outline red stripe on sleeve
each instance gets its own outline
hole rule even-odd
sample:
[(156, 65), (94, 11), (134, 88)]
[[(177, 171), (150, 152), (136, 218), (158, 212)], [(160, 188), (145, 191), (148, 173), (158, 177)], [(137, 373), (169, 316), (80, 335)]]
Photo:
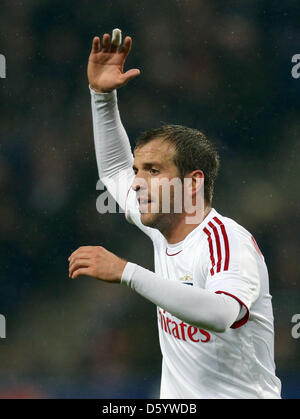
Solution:
[(214, 270), (213, 268), (215, 264), (214, 254), (213, 251), (213, 247), (212, 243), (211, 234), (209, 230), (205, 227), (203, 230), (208, 237), (208, 240), (210, 252), (210, 258), (212, 263), (212, 267), (210, 271), (212, 276), (213, 274), (214, 276)]
[(217, 272), (220, 272), (221, 268), (221, 259), (222, 261), (221, 252), (221, 248), (219, 234), (216, 226), (210, 221), (208, 224), (212, 229), (213, 230), (216, 241), (217, 251), (218, 258), (217, 267)]
[(229, 247), (229, 243), (228, 238), (224, 224), (216, 217), (212, 218), (217, 222), (221, 229), (222, 235), (224, 240), (225, 252), (225, 256), (224, 271), (228, 270), (229, 264), (230, 252)]
[(251, 235), (251, 239), (254, 245), (256, 250), (261, 257), (263, 258), (263, 255), (254, 237), (252, 236)]

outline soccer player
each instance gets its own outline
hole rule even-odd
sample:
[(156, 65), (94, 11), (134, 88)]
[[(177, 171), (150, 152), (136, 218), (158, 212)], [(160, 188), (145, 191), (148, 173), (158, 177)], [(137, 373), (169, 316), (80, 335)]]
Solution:
[[(281, 382), (275, 375), (274, 354), (274, 335), (273, 316), (267, 269), (264, 259), (252, 235), (235, 221), (220, 214), (212, 207), (214, 183), (218, 171), (219, 157), (211, 141), (202, 133), (194, 129), (175, 125), (167, 125), (145, 132), (137, 139), (133, 157), (128, 138), (119, 116), (116, 90), (141, 73), (137, 68), (124, 72), (124, 64), (132, 45), (132, 39), (127, 36), (120, 48), (112, 43), (110, 34), (104, 34), (101, 41), (99, 37), (94, 37), (88, 65), (88, 76), (91, 100), (95, 146), (99, 176), (125, 213), (127, 220), (140, 228), (153, 241), (155, 260), (155, 273), (121, 258), (100, 246), (83, 246), (72, 253), (69, 259), (69, 274), (72, 279), (84, 274), (108, 282), (115, 282), (126, 285), (156, 305), (160, 345), (162, 353), (161, 398), (179, 399), (228, 398), (281, 398)], [(180, 211), (175, 211), (175, 188), (169, 190), (170, 202), (170, 212), (162, 211), (163, 189), (161, 185), (156, 189), (154, 181), (163, 180), (182, 179), (182, 192), (194, 203), (197, 197), (202, 197), (198, 208), (203, 208), (196, 222), (188, 222), (187, 217), (191, 212), (184, 208)]]

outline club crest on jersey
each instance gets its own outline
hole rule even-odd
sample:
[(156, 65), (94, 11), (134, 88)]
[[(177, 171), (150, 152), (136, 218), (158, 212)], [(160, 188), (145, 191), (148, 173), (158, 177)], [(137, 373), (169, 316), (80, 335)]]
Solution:
[(184, 276), (179, 278), (179, 280), (188, 285), (193, 285), (193, 278), (188, 274), (184, 275)]

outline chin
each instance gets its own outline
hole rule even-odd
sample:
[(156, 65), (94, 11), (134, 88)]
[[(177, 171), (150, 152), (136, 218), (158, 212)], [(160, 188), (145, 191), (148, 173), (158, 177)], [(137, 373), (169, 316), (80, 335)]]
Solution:
[(143, 213), (141, 213), (141, 220), (142, 224), (149, 227), (156, 228), (158, 224), (159, 214)]
[(162, 232), (168, 229), (169, 229), (171, 223), (172, 217), (171, 218), (169, 214), (162, 213), (164, 214), (157, 213), (153, 214), (149, 213), (144, 213), (146, 214), (141, 214), (141, 220), (142, 224), (148, 227), (157, 229), (161, 231)]
[(152, 225), (154, 221), (154, 216), (152, 214), (146, 213), (148, 214), (144, 213), (141, 213), (141, 222), (146, 226), (152, 226)]

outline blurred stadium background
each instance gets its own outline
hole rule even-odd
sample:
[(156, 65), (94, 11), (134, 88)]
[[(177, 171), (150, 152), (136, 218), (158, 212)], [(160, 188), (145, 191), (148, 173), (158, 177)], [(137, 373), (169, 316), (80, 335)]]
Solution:
[(282, 381), (284, 398), (298, 398), (300, 394), (300, 341), (291, 337), (292, 315), (300, 312), (299, 257), (299, 177), (300, 81), (291, 77), (291, 57), (300, 51), (299, 5), (297, 1), (245, 0), (241, 1), (162, 0), (158, 2), (113, 0), (69, 2), (65, 0), (17, 1), (3, 0), (0, 12), (0, 51), (7, 59), (7, 78), (0, 80), (1, 109), (0, 118), (0, 181), (1, 189), (0, 216), (0, 312), (7, 318), (7, 338), (0, 341), (0, 397), (60, 398), (73, 397), (122, 398), (158, 397), (161, 359), (156, 326), (156, 311), (153, 305), (125, 288), (85, 279), (73, 281), (68, 278), (68, 255), (79, 246), (100, 244), (131, 261), (153, 269), (152, 243), (135, 227), (127, 224), (122, 214), (101, 215), (96, 212), (96, 183), (98, 179), (93, 144), (92, 122), (86, 68), (92, 38), (118, 27), (133, 38), (133, 49), (125, 68), (140, 67), (142, 75), (118, 92), (122, 119), (132, 143), (140, 132), (165, 122), (183, 124), (203, 130), (217, 142), (221, 156), (221, 171), (216, 187), (214, 207), (223, 214), (234, 218), (253, 233), (266, 258), (269, 270), (275, 320), (275, 349), (277, 373)]

